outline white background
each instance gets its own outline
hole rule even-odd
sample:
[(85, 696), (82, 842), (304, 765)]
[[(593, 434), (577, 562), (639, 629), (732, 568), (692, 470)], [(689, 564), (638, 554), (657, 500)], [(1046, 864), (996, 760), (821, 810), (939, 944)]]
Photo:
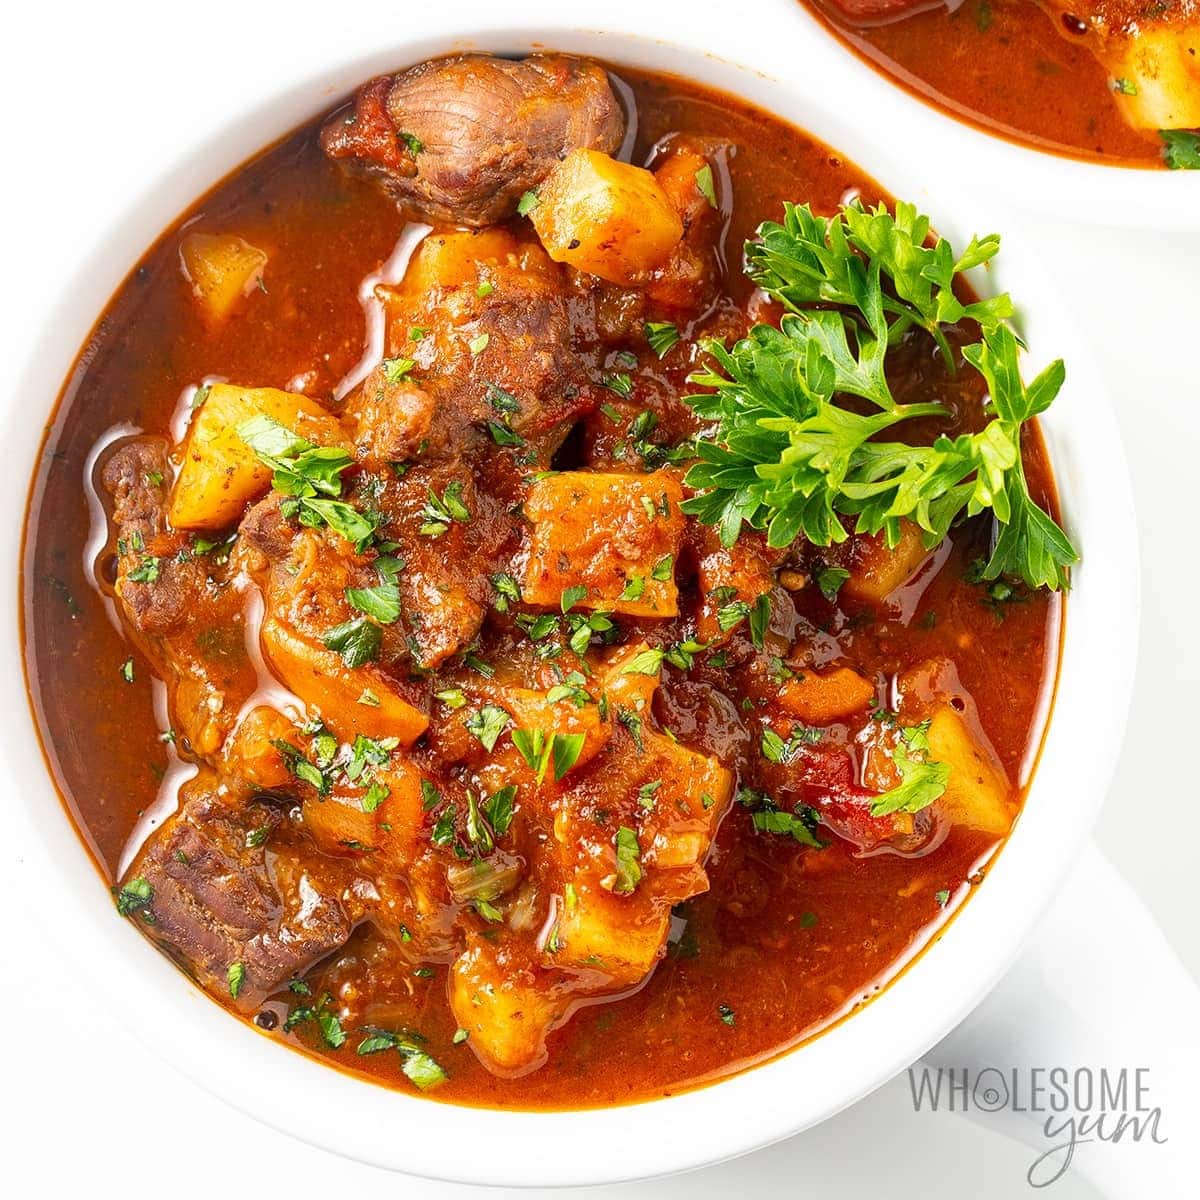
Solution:
[[(1195, 747), (1200, 657), (1196, 624), (1197, 565), (1192, 496), (1196, 486), (1196, 413), (1200, 405), (1200, 213), (1195, 235), (1155, 235), (1044, 226), (1018, 235), (1037, 245), (1088, 330), (1118, 409), (1130, 459), (1142, 538), (1140, 561), (1131, 549), (1129, 570), (1143, 572), (1141, 657), (1127, 744), (1098, 832), (1098, 841), (1138, 890), (1193, 974), (1200, 975), (1200, 927), (1196, 919), (1198, 789), (1191, 759)], [(89, 1002), (87, 981), (71, 975), (69, 931), (42, 928), (35, 895), (9, 887), (22, 847), (4, 844), (4, 909), (9, 961), (0, 1109), (0, 1183), (11, 1196), (85, 1187), (92, 1195), (249, 1195), (269, 1185), (275, 1195), (311, 1195), (328, 1188), (359, 1197), (467, 1197), (469, 1189), (410, 1180), (334, 1158), (248, 1121), (177, 1076)], [(173, 112), (203, 110), (205, 87), (227, 69), (279, 72), (286, 82), (288, 31), (249, 40), (238, 4), (215, 0), (201, 7), (84, 5), (25, 7), (6, 13), (2, 73), (5, 124), (0, 331), (10, 328), (10, 307), (40, 302), (73, 267), (72, 224), (91, 194), (127, 191), (170, 140)], [(607, 1189), (612, 1196), (717, 1197), (741, 1188), (762, 1196), (907, 1197), (989, 1200), (1030, 1194), (1022, 1183), (1030, 1152), (949, 1116), (914, 1115), (903, 1078), (816, 1130), (746, 1159), (675, 1180)], [(1053, 1188), (1057, 1200), (1078, 1200), (1098, 1194), (1070, 1175)], [(47, 397), (5, 397), (3, 403), (27, 404), (39, 420)], [(341, 2), (333, 19), (349, 20), (362, 5)], [(131, 979), (129, 1005), (136, 1011), (136, 981)], [(403, 1137), (403, 1130), (380, 1130), (380, 1137)], [(1112, 629), (1114, 643), (1135, 633)], [(402, 22), (404, 3), (391, 6)]]

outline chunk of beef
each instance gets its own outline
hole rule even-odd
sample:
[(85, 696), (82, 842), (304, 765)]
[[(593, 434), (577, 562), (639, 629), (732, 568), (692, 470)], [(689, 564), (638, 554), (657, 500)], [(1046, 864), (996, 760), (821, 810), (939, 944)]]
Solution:
[[(463, 464), (435, 463), (415, 467), (399, 479), (387, 480), (377, 499), (378, 506), (387, 516), (386, 535), (397, 543), (396, 555), (406, 563), (397, 577), (409, 645), (418, 666), (434, 669), (470, 644), (479, 631), (492, 594), (489, 575), (510, 567), (510, 557), (519, 540), (517, 520), (503, 501), (484, 488)], [(431, 496), (440, 499), (455, 497), (470, 518), (432, 521)]]
[(709, 199), (701, 189), (699, 181), (705, 168), (719, 179), (721, 173), (713, 168), (723, 163), (730, 149), (727, 144), (680, 135), (671, 139), (660, 155), (654, 169), (654, 176), (680, 218), (684, 235), (664, 264), (654, 270), (644, 284), (646, 294), (652, 305), (665, 307), (680, 313), (699, 314), (710, 306), (716, 295), (721, 278), (720, 242), (725, 216)]
[(610, 152), (619, 147), (625, 120), (603, 69), (594, 63), (564, 55), (533, 55), (519, 62), (476, 53), (426, 61), (396, 75), (373, 80), (359, 90), (352, 113), (334, 117), (321, 132), (322, 146), (331, 157), (341, 159), (377, 178), (402, 207), (423, 219), (475, 227), (496, 223), (514, 216), (522, 193), (536, 187), (565, 152), (580, 147)]
[(158, 439), (138, 439), (122, 444), (102, 466), (101, 481), (113, 500), (113, 518), (118, 550), (118, 575), (116, 590), (128, 618), (139, 633), (159, 637), (186, 626), (197, 615), (199, 601), (208, 584), (205, 564), (191, 556), (179, 554), (191, 541), (188, 535), (169, 529), (165, 513), (171, 473), (165, 443)]
[(279, 493), (272, 491), (248, 510), (239, 527), (239, 538), (245, 548), (254, 550), (269, 560), (280, 560), (289, 554), (298, 530), (296, 523), (290, 522), (284, 517), (280, 507), (282, 497)]
[(206, 758), (215, 755), (235, 721), (241, 704), (257, 687), (254, 669), (246, 655), (242, 629), (242, 598), (230, 582), (231, 572), (211, 554), (196, 553), (191, 535), (171, 529), (166, 514), (170, 470), (165, 443), (158, 439), (139, 439), (122, 444), (101, 468), (101, 483), (113, 498), (112, 525), (118, 552), (115, 597), (133, 637), (170, 689), (173, 725), (193, 751)]
[[(344, 943), (361, 914), (332, 869), (324, 879), (316, 874), (314, 852), (275, 838), (280, 816), (260, 803), (239, 810), (224, 802), (213, 788), (214, 779), (203, 777), (192, 798), (152, 836), (130, 869), (125, 886), (137, 878), (149, 885), (150, 897), (141, 914), (147, 934), (187, 968), (202, 985), (225, 1000), (235, 990), (238, 1007), (251, 1008), (286, 981)], [(241, 983), (231, 989), (231, 968), (241, 963)]]
[[(587, 382), (584, 360), (573, 350), (570, 302), (564, 274), (536, 244), (522, 242), (503, 229), (478, 233), (433, 233), (423, 241), (400, 285), (386, 293), (389, 357), (367, 380), (345, 409), (361, 455), (371, 462), (448, 459), (513, 443), (507, 428), (544, 467), (569, 430), (571, 420), (598, 404), (598, 394)], [(413, 360), (409, 372), (397, 372), (396, 362)]]

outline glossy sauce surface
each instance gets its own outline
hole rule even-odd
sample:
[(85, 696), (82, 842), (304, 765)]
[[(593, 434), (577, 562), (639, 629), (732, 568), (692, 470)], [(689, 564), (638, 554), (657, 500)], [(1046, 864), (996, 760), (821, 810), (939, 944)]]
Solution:
[[(364, 354), (364, 309), (359, 284), (381, 270), (405, 228), (392, 203), (366, 183), (349, 179), (320, 153), (312, 125), (289, 137), (219, 185), (157, 242), (114, 297), (63, 392), (34, 485), (24, 586), (29, 670), (33, 698), (58, 786), (108, 882), (118, 879), (150, 829), (169, 816), (195, 754), (163, 737), (170, 724), (163, 685), (124, 633), (112, 600), (112, 558), (98, 482), (99, 462), (133, 432), (177, 435), (197, 383), (217, 377), (329, 398)], [(307, 1000), (284, 989), (247, 1016), (267, 1035), (394, 1087), (410, 1087), (395, 1054), (354, 1055), (360, 1024), (417, 1029), (448, 1076), (436, 1099), (502, 1107), (582, 1107), (650, 1098), (708, 1082), (793, 1047), (865, 1001), (907, 964), (976, 885), (999, 838), (961, 826), (941, 826), (911, 852), (883, 846), (866, 852), (834, 834), (825, 850), (809, 852), (786, 837), (758, 835), (736, 803), (721, 824), (707, 867), (710, 888), (677, 909), (667, 954), (646, 983), (623, 998), (590, 1001), (550, 1035), (547, 1065), (500, 1083), (454, 1035), (444, 960), (413, 964), (367, 923), (304, 979), (304, 996), (331, 995), (350, 1037), (339, 1049), (324, 1044), (313, 1021), (284, 1032), (288, 1014)], [(775, 613), (816, 669), (845, 660), (876, 683), (883, 706), (896, 673), (930, 658), (950, 660), (1017, 795), (1025, 785), (1040, 738), (1057, 659), (1060, 602), (1040, 592), (1000, 604), (969, 577), (969, 564), (987, 551), (987, 528), (975, 522), (955, 531), (950, 544), (886, 612), (831, 601), (812, 585), (794, 593), (789, 610)], [(772, 117), (680, 81), (618, 69), (636, 96), (640, 124), (631, 159), (642, 163), (665, 134), (682, 132), (725, 142), (733, 201), (724, 238), (724, 296), (703, 323), (714, 329), (770, 314), (737, 270), (741, 242), (788, 198), (829, 212), (853, 189), (877, 198), (877, 186), (834, 153)], [(745, 673), (703, 667), (664, 672), (653, 716), (682, 743), (717, 757), (748, 786), (765, 785), (753, 711), (773, 685)], [(181, 237), (196, 232), (234, 232), (269, 254), (261, 291), (249, 296), (237, 319), (215, 328), (201, 320), (178, 258)], [(915, 345), (893, 383), (898, 395), (935, 388), (967, 428), (980, 421), (979, 390), (942, 378), (925, 349)], [(253, 654), (253, 604), (207, 633), (209, 653), (261, 689), (275, 686)], [(644, 356), (633, 373), (669, 434), (691, 363), (666, 367)], [(612, 437), (591, 421), (570, 453), (603, 470), (617, 459)], [(1024, 447), (1032, 491), (1052, 503), (1053, 490), (1041, 440), (1033, 435)], [(521, 661), (510, 631), (487, 629), (478, 652), (491, 661)], [(832, 722), (824, 743), (855, 756), (855, 728)], [(666, 640), (685, 639), (692, 629), (686, 612), (670, 623)], [(630, 640), (657, 624), (625, 622)]]

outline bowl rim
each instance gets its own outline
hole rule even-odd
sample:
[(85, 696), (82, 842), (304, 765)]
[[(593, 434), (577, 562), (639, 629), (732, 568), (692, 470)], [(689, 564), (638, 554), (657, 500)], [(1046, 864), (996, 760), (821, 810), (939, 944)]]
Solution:
[[(665, 1174), (716, 1162), (779, 1140), (840, 1111), (896, 1074), (948, 1032), (998, 981), (1059, 886), (1091, 825), (1115, 762), (1133, 670), (1138, 580), (1126, 567), (1137, 541), (1128, 476), (1102, 381), (1051, 286), (1018, 247), (994, 276), (1021, 280), (1019, 296), (1031, 298), (1030, 346), (1037, 360), (1043, 323), (1071, 365), (1068, 385), (1044, 428), (1069, 525), (1086, 550), (1072, 599), (1059, 682), (1059, 702), (1025, 811), (982, 889), (920, 959), (868, 1006), (797, 1050), (708, 1087), (634, 1105), (569, 1112), (514, 1112), (440, 1104), (374, 1086), (279, 1047), (211, 1002), (143, 939), (113, 917), (86, 854), (46, 775), (23, 688), (16, 588), (0, 593), (0, 659), (10, 684), (1, 692), (12, 735), (0, 743), (0, 759), (32, 838), (29, 859), (54, 875), (63, 910), (81, 933), (71, 953), (88, 975), (89, 991), (159, 1055), (216, 1095), (281, 1131), (356, 1159), (408, 1173), (467, 1183), (542, 1186), (609, 1183)], [(357, 32), (313, 48), (285, 92), (257, 83), (258, 92), (225, 99), (194, 138), (173, 148), (174, 159), (95, 235), (52, 313), (27, 313), (31, 352), (10, 395), (55, 396), (90, 327), (127, 269), (180, 211), (239, 163), (377, 71), (464, 46), (510, 52), (549, 45), (635, 65), (656, 65), (747, 97), (837, 147), (890, 188), (936, 215), (980, 211), (985, 202), (958, 189), (937, 199), (913, 171), (907, 138), (872, 139), (830, 104), (818, 47), (803, 85), (788, 80), (789, 53), (723, 34), (725, 59), (708, 52), (712, 31), (700, 20), (680, 27), (671, 8), (612, 1), (602, 19), (582, 28), (547, 0), (530, 0), (520, 18), (413, 14), (402, 37), (386, 45)], [(14, 459), (33, 466), (41, 427), (11, 404), (0, 416)], [(0, 533), (0, 545), (15, 579), (22, 575), (21, 529)], [(22, 511), (27, 474), (14, 470), (4, 484), (13, 510)], [(129, 972), (143, 985), (136, 1012), (129, 1009)], [(1131, 630), (1131, 639), (1111, 649), (1113, 627)], [(380, 1137), (395, 1118), (404, 1123), (402, 1138)], [(1091, 704), (1102, 692), (1116, 697), (1098, 716)], [(948, 215), (938, 227), (958, 239), (963, 232)], [(596, 1162), (596, 1144), (621, 1146)]]

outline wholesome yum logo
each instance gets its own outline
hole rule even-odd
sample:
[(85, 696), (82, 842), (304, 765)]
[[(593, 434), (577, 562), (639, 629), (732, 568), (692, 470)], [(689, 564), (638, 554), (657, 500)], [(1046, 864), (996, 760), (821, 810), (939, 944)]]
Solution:
[(1161, 1110), (1150, 1102), (1149, 1068), (1130, 1069), (1039, 1067), (1004, 1072), (996, 1068), (913, 1067), (907, 1072), (915, 1111), (996, 1113), (1004, 1110), (1031, 1115), (1040, 1125), (1049, 1146), (1030, 1166), (1026, 1179), (1032, 1187), (1045, 1187), (1062, 1177), (1071, 1164), (1076, 1147), (1092, 1142), (1150, 1141), (1161, 1145), (1169, 1139), (1160, 1135)]

